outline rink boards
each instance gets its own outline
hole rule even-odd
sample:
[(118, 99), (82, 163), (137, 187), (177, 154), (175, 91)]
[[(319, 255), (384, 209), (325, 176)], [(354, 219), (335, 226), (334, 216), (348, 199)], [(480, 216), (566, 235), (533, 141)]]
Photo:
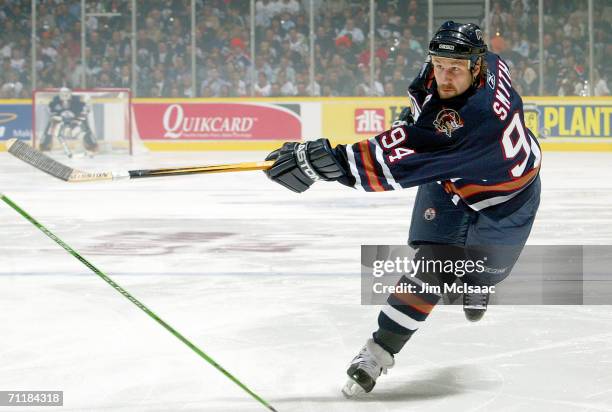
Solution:
[[(133, 99), (133, 117), (136, 135), (149, 149), (157, 151), (240, 150), (271, 150), (288, 140), (307, 140), (327, 136), (334, 144), (356, 142), (376, 135), (388, 129), (395, 118), (408, 103), (407, 98), (350, 98), (274, 98), (138, 99)], [(611, 125), (612, 115), (612, 97), (569, 97), (565, 98), (525, 97), (524, 102), (526, 124), (540, 140), (545, 151), (612, 151)], [(0, 141), (12, 138), (31, 139), (32, 120), (31, 101), (27, 99), (15, 100), (0, 100)]]

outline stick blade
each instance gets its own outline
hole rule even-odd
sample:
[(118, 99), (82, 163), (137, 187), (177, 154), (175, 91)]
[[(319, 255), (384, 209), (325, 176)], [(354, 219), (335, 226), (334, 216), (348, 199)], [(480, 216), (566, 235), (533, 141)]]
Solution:
[(74, 169), (60, 163), (23, 142), (15, 138), (7, 140), (6, 147), (9, 153), (21, 160), (50, 175), (64, 181), (69, 181), (70, 177), (74, 170)]

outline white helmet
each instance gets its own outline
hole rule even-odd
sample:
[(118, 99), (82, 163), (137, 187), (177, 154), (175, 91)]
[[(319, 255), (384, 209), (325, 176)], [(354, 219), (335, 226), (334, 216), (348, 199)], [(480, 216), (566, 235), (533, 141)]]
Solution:
[(66, 87), (62, 87), (59, 92), (59, 94), (60, 100), (65, 101), (66, 101), (70, 100), (71, 96), (72, 93), (70, 89)]

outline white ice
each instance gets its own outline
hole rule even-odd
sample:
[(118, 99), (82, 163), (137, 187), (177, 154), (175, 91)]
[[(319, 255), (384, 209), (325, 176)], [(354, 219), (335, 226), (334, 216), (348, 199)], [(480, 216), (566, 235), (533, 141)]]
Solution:
[[(348, 363), (375, 329), (379, 307), (360, 305), (360, 244), (402, 244), (406, 240), (415, 190), (370, 195), (324, 182), (299, 196), (269, 182), (261, 172), (176, 177), (93, 184), (69, 184), (54, 179), (0, 152), (0, 190), (254, 390), (281, 411), (612, 411), (612, 313), (610, 306), (494, 306), (480, 323), (469, 324), (458, 306), (439, 306), (396, 359), (396, 366), (381, 378), (370, 397), (360, 401), (345, 400), (340, 393)], [(260, 411), (264, 408), (6, 205), (0, 201), (0, 390), (64, 390), (64, 407), (34, 409), (70, 411)], [(530, 240), (530, 244), (612, 244), (612, 153), (544, 153), (542, 203)], [(86, 169), (125, 169), (260, 160), (264, 153), (195, 153), (151, 154), (135, 158), (79, 160), (72, 163)]]

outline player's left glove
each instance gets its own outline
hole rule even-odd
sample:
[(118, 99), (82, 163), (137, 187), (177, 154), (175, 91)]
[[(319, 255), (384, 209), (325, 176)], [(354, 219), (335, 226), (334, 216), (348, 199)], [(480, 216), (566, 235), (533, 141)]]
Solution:
[(274, 166), (264, 172), (272, 180), (297, 193), (301, 193), (307, 190), (315, 181), (322, 180), (330, 181), (337, 180), (345, 175), (344, 169), (334, 155), (328, 139), (320, 139), (313, 141), (309, 141), (304, 143), (288, 142), (278, 149), (267, 155), (266, 160), (275, 160)]
[(401, 126), (410, 126), (415, 123), (411, 110), (411, 108), (407, 107), (405, 107), (400, 113), (398, 117), (392, 124), (392, 128), (395, 128)]
[(421, 111), (421, 108), (427, 95), (429, 94), (435, 80), (433, 69), (430, 56), (428, 56), (421, 69), (418, 74), (408, 87), (408, 94), (411, 101), (412, 113), (417, 121)]

